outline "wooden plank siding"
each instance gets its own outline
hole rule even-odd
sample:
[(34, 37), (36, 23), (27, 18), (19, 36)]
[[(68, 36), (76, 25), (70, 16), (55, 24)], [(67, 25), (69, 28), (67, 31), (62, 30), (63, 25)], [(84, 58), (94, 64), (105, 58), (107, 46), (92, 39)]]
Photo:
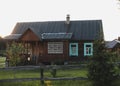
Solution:
[(48, 51), (48, 42), (44, 41), (46, 42), (43, 42), (43, 46), (44, 44), (43, 48), (44, 47), (42, 51), (43, 51), (43, 53), (40, 57), (39, 55), (39, 61), (47, 62), (56, 61), (67, 60), (68, 58), (68, 47), (67, 49), (68, 45), (68, 42), (63, 42), (63, 53), (61, 54), (49, 54)]
[[(82, 41), (73, 41), (65, 40), (57, 41), (59, 40), (54, 40), (50, 41), (52, 40), (42, 41), (27, 41), (19, 40), (20, 41), (17, 43), (22, 43), (25, 48), (31, 48), (32, 51), (30, 57), (31, 55), (31, 61), (34, 61), (36, 65), (37, 64), (44, 62), (54, 62), (54, 61), (58, 62), (63, 61), (61, 62), (72, 61), (81, 61), (86, 60), (91, 57), (84, 56), (84, 43), (90, 43), (94, 42), (92, 40), (84, 41), (80, 40)], [(63, 53), (61, 54), (49, 54), (48, 51), (48, 42), (63, 42)], [(69, 44), (72, 43), (78, 43), (78, 56), (69, 56)], [(26, 46), (30, 45), (30, 47), (26, 47), (25, 45), (28, 45)], [(24, 58), (27, 60), (27, 57)], [(28, 52), (26, 53), (27, 54), (28, 54)], [(35, 57), (37, 58), (32, 58)], [(26, 55), (28, 56), (30, 55), (28, 55)]]
[[(38, 61), (41, 62), (45, 62), (60, 61), (81, 61), (89, 58), (86, 56), (85, 58), (84, 53), (84, 41), (82, 42), (77, 42), (78, 44), (78, 56), (73, 57), (75, 56), (71, 57), (73, 56), (69, 56), (69, 41), (64, 41), (63, 44), (63, 54), (48, 54), (48, 42), (43, 42), (44, 47), (43, 45), (42, 49), (44, 49), (42, 51), (44, 52), (40, 55), (39, 56)], [(42, 50), (40, 49), (39, 49), (40, 51)]]
[(39, 41), (40, 40), (39, 37), (31, 30), (29, 29), (25, 31), (19, 39), (19, 40), (26, 41)]
[[(33, 56), (34, 57), (36, 57), (35, 60), (36, 65), (37, 64), (43, 62), (50, 62), (57, 61), (55, 62), (59, 61), (57, 62), (64, 61), (62, 62), (69, 61), (82, 61), (88, 59), (88, 57), (86, 56), (84, 56), (84, 43), (92, 43), (92, 41), (74, 41), (76, 42), (68, 41), (69, 40), (62, 41), (63, 43), (63, 53), (61, 54), (49, 54), (48, 51), (48, 42), (52, 42), (50, 40), (48, 41), (20, 41), (22, 42), (19, 42), (23, 44), (25, 48), (31, 48), (32, 52), (31, 53), (31, 60), (34, 60)], [(78, 56), (69, 56), (69, 44), (72, 43), (78, 43)], [(30, 47), (25, 47), (26, 44), (28, 46), (29, 43)], [(52, 41), (53, 42), (62, 42), (60, 41), (54, 41), (56, 40)], [(28, 55), (28, 52), (27, 53)]]

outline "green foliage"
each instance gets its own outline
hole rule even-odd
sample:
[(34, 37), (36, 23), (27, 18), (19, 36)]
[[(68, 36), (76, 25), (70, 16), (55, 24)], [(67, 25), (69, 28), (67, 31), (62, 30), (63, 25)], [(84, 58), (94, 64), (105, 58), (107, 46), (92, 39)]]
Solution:
[(4, 56), (5, 51), (6, 47), (6, 43), (0, 36), (0, 56)]
[(0, 68), (6, 67), (5, 66), (5, 59), (7, 58), (3, 57), (0, 57)]
[(10, 43), (8, 46), (7, 44), (6, 55), (9, 59), (9, 65), (12, 66), (17, 66), (18, 62), (19, 64), (21, 60), (20, 57), (21, 52), (24, 50), (24, 49), (22, 45), (23, 44), (12, 42), (10, 46)]
[(93, 82), (93, 86), (112, 86), (113, 82), (116, 80), (117, 76), (116, 72), (117, 68), (111, 58), (114, 56), (112, 53), (106, 51), (105, 46), (104, 42), (103, 44), (102, 41), (99, 40), (95, 42), (94, 45), (94, 54), (89, 65), (88, 66), (89, 68), (88, 69), (89, 75), (88, 73), (88, 78)]
[(0, 63), (5, 63), (5, 57), (0, 57)]

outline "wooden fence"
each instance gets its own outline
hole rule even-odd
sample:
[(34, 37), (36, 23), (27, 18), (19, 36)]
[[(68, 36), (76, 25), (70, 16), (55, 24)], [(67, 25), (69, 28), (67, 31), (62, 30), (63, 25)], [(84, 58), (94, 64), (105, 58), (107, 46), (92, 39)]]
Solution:
[(54, 65), (50, 66), (52, 65), (45, 66), (41, 65), (43, 66), (39, 65), (41, 66), (26, 66), (12, 67), (4, 68), (0, 68), (0, 72), (2, 70), (7, 70), (5, 71), (10, 70), (14, 70), (12, 71), (17, 70), (27, 70), (36, 69), (40, 69), (40, 78), (22, 78), (8, 79), (4, 79), (0, 80), (0, 82), (20, 82), (27, 81), (40, 80), (42, 84), (44, 84), (44, 80), (86, 80), (89, 78), (81, 77), (62, 77), (58, 78), (60, 77), (56, 78), (45, 78), (44, 75), (44, 70), (46, 70), (50, 69), (54, 71), (55, 72), (57, 71), (55, 70), (62, 69), (80, 69), (85, 67), (87, 65), (82, 64), (84, 65)]

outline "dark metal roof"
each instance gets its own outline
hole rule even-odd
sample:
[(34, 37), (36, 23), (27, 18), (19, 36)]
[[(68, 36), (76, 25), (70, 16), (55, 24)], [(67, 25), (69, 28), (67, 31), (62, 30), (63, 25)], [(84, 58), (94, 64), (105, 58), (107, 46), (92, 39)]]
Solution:
[(107, 43), (106, 42), (106, 47), (109, 48), (113, 48), (118, 44), (120, 44), (120, 41), (118, 40), (114, 40), (112, 41), (111, 41)]
[(10, 40), (15, 39), (19, 39), (19, 37), (23, 34), (10, 34), (12, 35), (5, 36), (4, 39), (9, 39)]
[(17, 23), (12, 33), (13, 34), (22, 34), (29, 28), (40, 38), (42, 37), (40, 36), (44, 33), (72, 33), (72, 40), (88, 40), (103, 39), (103, 35), (104, 37), (103, 32), (102, 21), (100, 20), (85, 20), (81, 21), (70, 21), (69, 27), (65, 22), (66, 21), (56, 21), (40, 22), (29, 22)]
[(42, 35), (42, 39), (71, 39), (72, 35), (72, 33), (43, 33)]

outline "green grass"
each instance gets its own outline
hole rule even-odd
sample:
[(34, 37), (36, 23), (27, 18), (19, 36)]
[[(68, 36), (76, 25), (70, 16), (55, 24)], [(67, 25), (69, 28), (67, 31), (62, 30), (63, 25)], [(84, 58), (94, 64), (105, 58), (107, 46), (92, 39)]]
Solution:
[(33, 70), (16, 70), (18, 71), (14, 70), (3, 70), (5, 71), (0, 71), (0, 79), (7, 79), (20, 78), (28, 78), (39, 77), (40, 76), (40, 72), (35, 70), (33, 73)]
[[(46, 85), (46, 82), (45, 85), (42, 85), (40, 81), (38, 79), (37, 81), (33, 81), (19, 82), (12, 82), (0, 83), (0, 86), (92, 86), (92, 83), (90, 81), (86, 80), (82, 81), (83, 80), (70, 80), (64, 81), (66, 80), (62, 81), (50, 81), (50, 85)], [(120, 80), (117, 80), (116, 83), (113, 84), (113, 86), (120, 86)]]
[[(35, 69), (33, 70), (3, 70), (5, 71), (1, 70), (3, 71), (0, 70), (0, 79), (7, 79), (22, 78), (39, 78), (40, 76), (40, 71), (39, 69)], [(73, 69), (75, 70), (71, 69), (68, 70), (66, 69), (62, 70), (57, 70), (57, 77), (81, 77), (79, 76), (83, 77), (87, 77), (87, 73), (86, 69), (81, 69), (77, 70), (79, 69)], [(52, 86), (80, 86), (78, 85), (83, 86), (90, 86), (89, 83), (90, 83), (89, 81), (85, 81), (75, 80), (76, 81), (66, 80), (68, 81), (62, 80), (64, 81), (51, 81)], [(0, 86), (41, 86), (40, 81), (28, 81), (24, 82), (10, 82), (8, 83), (9, 82), (0, 83)], [(50, 70), (45, 70), (44, 75), (46, 77), (52, 77), (51, 72), (50, 74)]]
[[(39, 78), (40, 76), (40, 69), (35, 69), (31, 70), (0, 70), (0, 79), (8, 79), (23, 78)], [(87, 68), (83, 68), (81, 69), (61, 69), (57, 70), (57, 74), (56, 77), (87, 77), (88, 71), (87, 73)], [(92, 83), (90, 81), (86, 80), (60, 80), (58, 81), (50, 81), (51, 85), (46, 85), (46, 82), (44, 86), (92, 86)], [(17, 82), (0, 82), (0, 86), (42, 86), (39, 80), (35, 80), (37, 81), (33, 81)], [(44, 73), (44, 77), (52, 77), (51, 73), (50, 71), (52, 70), (45, 70)], [(117, 80), (115, 84), (112, 86), (120, 86), (120, 80)], [(5, 58), (0, 58), (0, 63), (4, 63), (5, 62)], [(0, 67), (5, 67), (3, 66), (5, 65), (1, 66), (0, 64)]]
[[(36, 69), (32, 70), (0, 70), (0, 79), (7, 79), (22, 78), (39, 78), (40, 76), (40, 69)], [(87, 77), (87, 69), (63, 69), (65, 70), (61, 69), (59, 70), (57, 70), (57, 75), (55, 76), (60, 77)], [(65, 81), (67, 80), (64, 80), (60, 81), (50, 81), (52, 85), (53, 86), (90, 86), (90, 82), (88, 81), (83, 81), (77, 80), (71, 81), (73, 80), (69, 80)], [(39, 80), (37, 81), (33, 81), (17, 82), (4, 82), (0, 83), (0, 86), (44, 86), (42, 85), (41, 84)], [(52, 70), (45, 70), (44, 75), (44, 77), (52, 77), (51, 73), (50, 71)], [(5, 63), (5, 58), (0, 58), (0, 64), (1, 62), (0, 67), (0, 68), (5, 67), (5, 66), (6, 65), (1, 63)], [(46, 84), (45, 86), (47, 86)]]
[[(40, 76), (40, 70), (38, 69), (34, 69), (36, 70), (4, 70), (0, 71), (0, 79), (6, 79), (21, 78), (39, 78)], [(78, 69), (80, 70), (76, 69), (74, 70), (70, 69), (72, 70), (68, 69), (70, 70), (57, 70), (57, 75), (55, 76), (60, 77), (87, 77), (87, 73), (86, 69), (80, 69), (82, 70)], [(44, 77), (52, 77), (50, 70), (46, 70), (44, 73)]]
[(52, 81), (52, 85), (55, 86), (92, 86), (90, 81), (84, 80), (85, 81), (79, 80), (68, 80), (66, 81)]
[[(1, 70), (0, 71), (0, 79), (7, 79), (22, 78), (39, 78), (40, 76), (40, 69), (35, 69), (33, 70), (3, 70), (5, 71)], [(61, 70), (63, 69), (57, 70), (57, 77), (87, 77), (87, 75), (88, 73), (86, 68), (82, 68), (84, 69), (67, 69)], [(51, 86), (92, 86), (92, 83), (90, 81), (86, 80), (59, 80), (57, 81), (50, 81)], [(33, 81), (17, 82), (0, 82), (0, 86), (42, 86), (39, 80), (35, 80), (37, 81)], [(50, 74), (50, 70), (45, 70), (44, 75), (44, 77), (52, 77), (51, 72)], [(115, 82), (113, 86), (120, 86), (120, 80), (117, 80), (116, 83)], [(44, 85), (44, 86), (48, 86), (49, 85)], [(45, 83), (46, 84), (46, 80)]]
[(5, 66), (5, 57), (0, 57), (0, 68), (6, 67)]
[(41, 85), (40, 85), (40, 81), (29, 81), (27, 82), (12, 82), (0, 83), (0, 86), (43, 86)]
[(35, 81), (21, 82), (13, 82), (7, 83), (9, 82), (5, 83), (0, 83), (0, 86), (91, 86), (91, 82), (89, 81), (85, 81), (73, 80), (75, 81), (71, 80), (67, 80), (69, 81), (51, 81), (51, 83), (52, 84), (48, 85), (45, 83), (45, 85), (43, 85), (39, 82), (41, 81)]
[(57, 72), (57, 76), (60, 77), (87, 77), (87, 69), (77, 69), (71, 70), (73, 69), (69, 69), (65, 70), (60, 70)]

